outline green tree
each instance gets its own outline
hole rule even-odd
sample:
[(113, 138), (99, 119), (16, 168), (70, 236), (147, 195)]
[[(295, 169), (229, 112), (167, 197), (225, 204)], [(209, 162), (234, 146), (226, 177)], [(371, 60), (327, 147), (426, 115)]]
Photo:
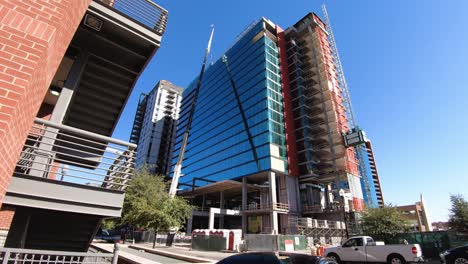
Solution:
[[(126, 190), (126, 194), (123, 207), (122, 218), (122, 222), (138, 228), (152, 229), (156, 233), (160, 231), (167, 231), (172, 228), (179, 228), (191, 214), (191, 206), (182, 197), (177, 197), (171, 198), (168, 193), (168, 185), (164, 180), (164, 176), (152, 175), (145, 170), (136, 173), (136, 174), (130, 185)], [(155, 247), (155, 239), (152, 246)]]
[(104, 219), (101, 225), (101, 228), (107, 230), (113, 230), (116, 226), (116, 222), (117, 224), (118, 220), (114, 218), (110, 218), (108, 219)]
[(399, 233), (408, 231), (408, 221), (404, 219), (402, 213), (395, 207), (391, 205), (386, 205), (381, 208), (367, 208), (364, 212), (362, 218), (362, 229), (365, 235), (371, 236), (375, 239), (380, 240), (387, 242), (393, 242)]
[(450, 210), (449, 221), (449, 227), (454, 230), (465, 233), (468, 233), (468, 201), (466, 201), (462, 195), (458, 194), (459, 195), (451, 195), (450, 198), (452, 205), (452, 206)]

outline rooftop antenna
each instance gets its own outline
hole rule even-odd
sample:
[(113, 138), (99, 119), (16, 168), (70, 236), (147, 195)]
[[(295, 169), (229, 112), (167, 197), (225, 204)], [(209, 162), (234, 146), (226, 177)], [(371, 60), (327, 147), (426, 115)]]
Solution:
[(325, 4), (322, 4), (322, 11), (324, 15), (325, 20), (326, 28), (329, 34), (329, 40), (331, 47), (332, 53), (333, 53), (338, 76), (344, 99), (345, 108), (347, 109), (348, 119), (352, 129), (357, 127), (354, 113), (351, 102), (348, 88), (340, 58), (335, 40), (327, 10)]
[(201, 69), (195, 90), (194, 97), (192, 100), (187, 124), (186, 129), (184, 133), (182, 142), (177, 161), (175, 165), (172, 179), (171, 184), (169, 191), (169, 196), (174, 197), (177, 191), (178, 182), (181, 175), (182, 163), (184, 156), (191, 127), (195, 108), (197, 101), (202, 80), (205, 69), (207, 59), (210, 53), (211, 45), (214, 32), (214, 25), (211, 25), (211, 32), (205, 53)]

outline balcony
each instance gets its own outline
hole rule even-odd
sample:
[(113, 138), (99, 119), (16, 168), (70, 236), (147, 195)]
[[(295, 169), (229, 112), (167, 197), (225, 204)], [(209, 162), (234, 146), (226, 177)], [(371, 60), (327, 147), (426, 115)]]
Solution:
[(13, 175), (12, 181), (8, 188), (4, 204), (37, 208), (110, 217), (119, 217), (123, 203), (124, 191), (133, 177), (136, 145), (105, 136), (64, 125), (57, 124), (37, 118), (29, 133)]
[(53, 86), (59, 85), (59, 96), (56, 109), (63, 109), (64, 113), (63, 124), (102, 135), (111, 136), (119, 118), (138, 78), (161, 45), (162, 37), (166, 27), (168, 17), (167, 11), (149, 0), (93, 0), (76, 31), (60, 67), (53, 82)]
[(247, 213), (267, 212), (272, 211), (276, 211), (280, 213), (288, 213), (289, 211), (289, 206), (288, 204), (280, 203), (252, 203), (248, 205), (246, 210), (244, 211)]
[(152, 29), (157, 33), (161, 35), (165, 32), (168, 16), (168, 11), (156, 4), (150, 0), (101, 0), (99, 1), (109, 6), (114, 8), (127, 16)]

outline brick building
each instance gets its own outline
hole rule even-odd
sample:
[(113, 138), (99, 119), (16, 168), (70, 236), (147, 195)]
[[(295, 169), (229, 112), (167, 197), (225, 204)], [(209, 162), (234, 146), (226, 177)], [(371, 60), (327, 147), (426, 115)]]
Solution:
[[(124, 194), (125, 184), (117, 188), (108, 189), (106, 182), (113, 169), (132, 173), (134, 150), (136, 145), (118, 140), (110, 137), (135, 83), (139, 75), (160, 46), (167, 20), (167, 11), (150, 1), (109, 0), (9, 0), (0, 0), (0, 220), (1, 240), (9, 247), (55, 250), (86, 251), (103, 218), (120, 215)], [(115, 160), (121, 159), (120, 155), (127, 155), (125, 168), (115, 168)]]
[(433, 231), (433, 228), (429, 219), (423, 199), (421, 194), (420, 200), (414, 204), (409, 205), (397, 206), (396, 208), (402, 213), (404, 218), (408, 221), (411, 232), (412, 231), (424, 232)]

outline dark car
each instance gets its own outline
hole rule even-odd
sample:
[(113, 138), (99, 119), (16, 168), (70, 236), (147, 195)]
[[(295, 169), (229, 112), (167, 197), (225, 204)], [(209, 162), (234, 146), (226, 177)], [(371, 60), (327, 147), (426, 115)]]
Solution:
[(104, 230), (99, 230), (95, 236), (94, 239), (99, 240), (103, 240), (107, 242), (111, 242), (114, 243), (120, 241), (121, 239), (120, 233), (115, 231), (110, 230), (106, 230), (102, 229)]
[(442, 263), (453, 264), (468, 264), (468, 245), (463, 246), (451, 249), (450, 249), (440, 254), (441, 261)]
[(292, 254), (285, 256), (281, 256), (277, 257), (274, 253), (265, 253), (248, 253), (240, 254), (228, 257), (218, 262), (218, 264), (235, 264), (239, 263), (246, 264), (305, 264), (336, 264), (336, 262), (332, 260), (320, 257), (303, 254)]

